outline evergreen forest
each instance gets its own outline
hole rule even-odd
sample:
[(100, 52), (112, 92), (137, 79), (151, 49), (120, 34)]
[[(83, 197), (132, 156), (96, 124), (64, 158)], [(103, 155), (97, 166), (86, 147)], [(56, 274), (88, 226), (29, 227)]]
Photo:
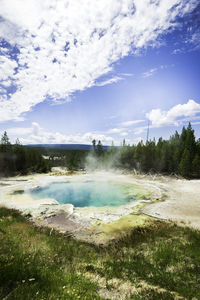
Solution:
[(183, 127), (180, 134), (176, 131), (167, 141), (160, 137), (157, 142), (155, 139), (144, 142), (142, 141), (135, 145), (127, 145), (124, 139), (122, 146), (117, 147), (113, 145), (107, 149), (103, 148), (101, 141), (92, 140), (93, 150), (68, 150), (37, 147), (38, 148), (22, 146), (18, 140), (13, 146), (10, 142), (6, 132), (2, 136), (0, 144), (0, 174), (5, 176), (19, 174), (26, 174), (34, 172), (48, 172), (52, 167), (59, 166), (66, 167), (70, 170), (74, 170), (87, 169), (91, 170), (102, 169), (114, 169), (114, 168), (142, 173), (160, 173), (166, 175), (177, 175), (187, 178), (200, 178), (200, 139), (196, 139), (190, 122), (187, 127)]
[(48, 172), (50, 169), (50, 165), (48, 161), (44, 159), (41, 153), (37, 149), (33, 148), (28, 148), (20, 144), (19, 140), (17, 139), (15, 144), (11, 144), (8, 137), (7, 132), (5, 131), (0, 141), (0, 176), (24, 175), (32, 173), (39, 173)]

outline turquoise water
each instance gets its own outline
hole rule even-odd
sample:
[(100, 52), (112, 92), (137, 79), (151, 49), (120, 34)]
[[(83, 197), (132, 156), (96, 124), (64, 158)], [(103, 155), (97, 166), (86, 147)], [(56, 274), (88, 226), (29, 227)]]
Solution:
[(59, 183), (52, 183), (47, 186), (36, 189), (29, 191), (33, 199), (51, 198), (55, 198), (60, 204), (68, 204), (70, 203), (77, 207), (96, 206), (94, 207), (113, 206), (118, 206), (126, 204), (134, 200), (136, 200), (136, 196), (133, 195), (131, 196), (128, 195), (126, 186), (111, 183), (107, 182), (73, 182), (69, 183), (65, 182)]

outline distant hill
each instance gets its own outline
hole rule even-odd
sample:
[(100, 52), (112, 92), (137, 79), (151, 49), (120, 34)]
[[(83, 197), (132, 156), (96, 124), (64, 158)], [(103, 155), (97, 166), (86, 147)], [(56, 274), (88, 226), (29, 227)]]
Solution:
[[(93, 149), (92, 145), (82, 144), (31, 144), (29, 145), (24, 145), (27, 147), (31, 147), (50, 148), (55, 149), (72, 150), (91, 150)], [(103, 149), (107, 149), (111, 147), (109, 146), (103, 146)]]

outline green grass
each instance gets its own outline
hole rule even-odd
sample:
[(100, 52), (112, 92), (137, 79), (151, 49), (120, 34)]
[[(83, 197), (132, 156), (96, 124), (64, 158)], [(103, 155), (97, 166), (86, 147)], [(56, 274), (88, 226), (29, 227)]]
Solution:
[(99, 247), (74, 240), (69, 235), (56, 232), (49, 229), (36, 227), (32, 224), (17, 211), (0, 208), (0, 299), (12, 300), (31, 299), (108, 299), (114, 296), (117, 299), (200, 299), (200, 232), (187, 228), (179, 227), (174, 224), (154, 220), (148, 227), (136, 227), (131, 233), (106, 247)]

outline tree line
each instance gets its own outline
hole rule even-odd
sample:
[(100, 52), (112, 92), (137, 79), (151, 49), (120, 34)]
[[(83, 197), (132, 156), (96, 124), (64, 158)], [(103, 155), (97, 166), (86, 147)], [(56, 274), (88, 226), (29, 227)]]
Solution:
[(17, 174), (23, 175), (35, 172), (41, 173), (44, 172), (48, 172), (50, 169), (50, 164), (42, 156), (40, 152), (33, 148), (28, 148), (20, 144), (18, 138), (13, 146), (10, 142), (6, 131), (5, 131), (0, 141), (0, 176), (6, 176), (19, 175)]
[(111, 148), (105, 149), (100, 141), (92, 140), (93, 151), (83, 150), (64, 150), (58, 149), (26, 147), (20, 144), (18, 139), (13, 146), (10, 142), (6, 132), (5, 131), (0, 141), (0, 176), (4, 176), (20, 174), (26, 174), (36, 172), (48, 172), (54, 166), (62, 166), (66, 167), (70, 170), (91, 169), (108, 169), (112, 168), (125, 169), (132, 171), (135, 170), (142, 173), (149, 173), (176, 174), (188, 178), (200, 178), (200, 139), (196, 139), (190, 122), (187, 128), (183, 127), (180, 135), (177, 131), (167, 141), (160, 137), (156, 143), (155, 139), (144, 142), (142, 141), (135, 145), (127, 145), (124, 139), (122, 146), (117, 147), (112, 144)]
[(69, 170), (71, 171), (82, 170), (85, 168), (85, 164), (86, 158), (87, 157), (90, 150), (81, 150), (75, 149), (77, 150), (66, 149), (50, 148), (38, 147), (37, 149), (49, 162), (52, 168), (53, 167), (65, 167)]
[(100, 140), (96, 146), (96, 141), (93, 141), (93, 152), (91, 156), (97, 160), (94, 164), (96, 168), (100, 167), (105, 168), (116, 168), (134, 170), (134, 169), (140, 172), (145, 173), (151, 172), (152, 173), (175, 174), (180, 175), (186, 178), (200, 178), (200, 139), (196, 140), (191, 124), (189, 123), (186, 129), (184, 126), (180, 135), (177, 131), (167, 140), (165, 140), (161, 137), (156, 143), (155, 139), (144, 142), (142, 141), (135, 145), (130, 146), (126, 144), (124, 139), (123, 144), (120, 148), (113, 145), (107, 150), (103, 150)]

